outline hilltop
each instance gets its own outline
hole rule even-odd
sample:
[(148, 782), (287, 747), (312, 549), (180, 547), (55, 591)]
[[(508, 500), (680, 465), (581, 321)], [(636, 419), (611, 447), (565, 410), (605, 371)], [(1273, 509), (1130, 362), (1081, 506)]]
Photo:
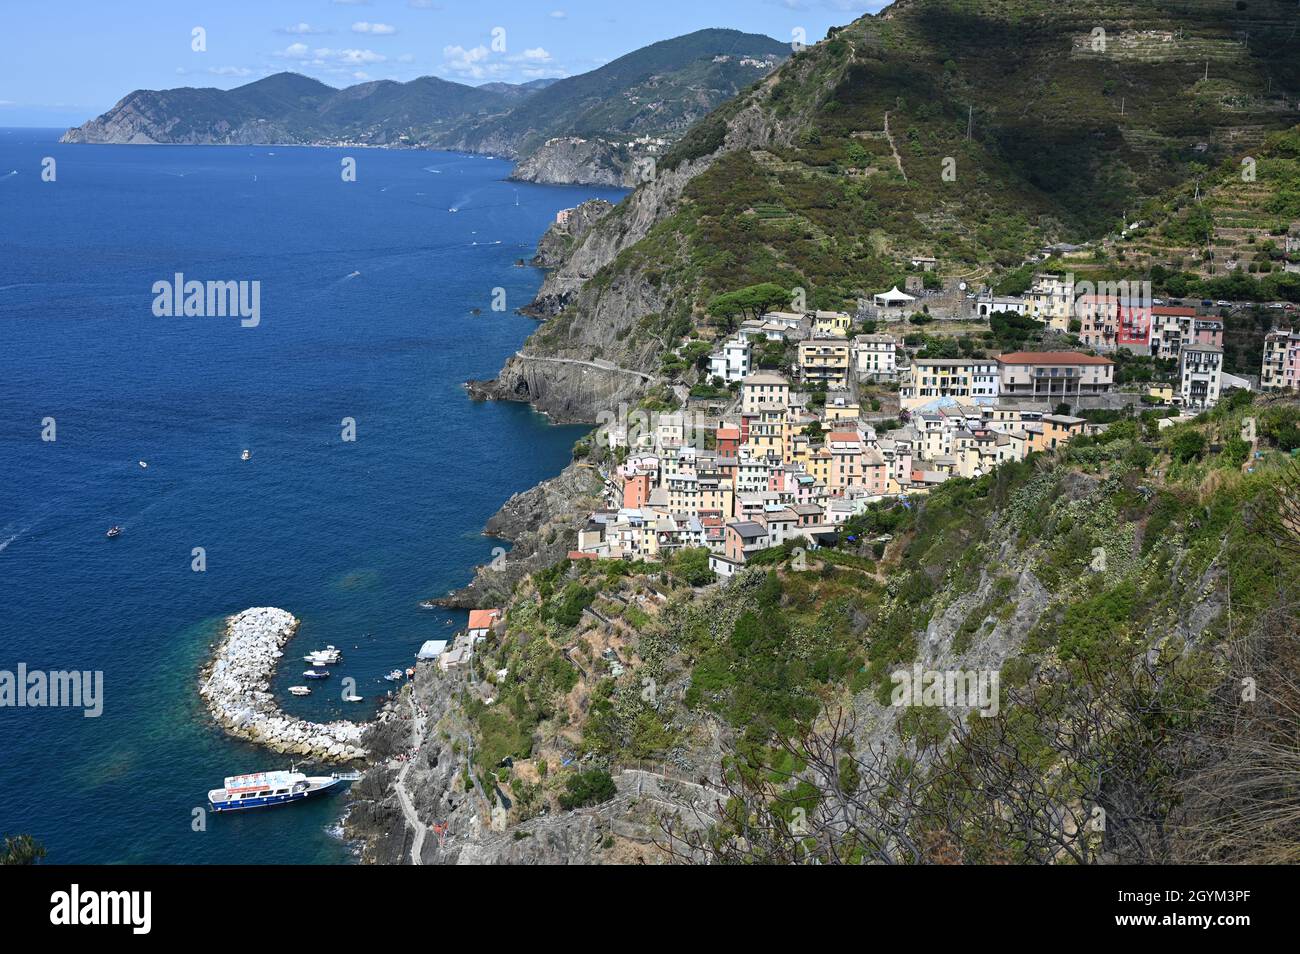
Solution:
[(592, 420), (599, 409), (638, 399), (645, 390), (631, 375), (612, 372), (601, 378), (532, 357), (604, 358), (617, 367), (652, 374), (688, 334), (707, 334), (706, 305), (717, 294), (765, 282), (806, 290), (809, 307), (840, 308), (904, 280), (911, 256), (935, 256), (941, 282), (978, 285), (1035, 258), (1045, 245), (1101, 239), (1146, 204), (1300, 121), (1300, 43), (1294, 6), (1278, 0), (1241, 4), (1098, 0), (1066, 4), (1038, 0), (906, 0), (835, 31), (696, 124), (658, 164), (655, 175), (596, 226), (549, 277), (533, 310), (551, 317), (485, 393), (530, 401), (564, 419)]
[(578, 76), (520, 84), (492, 83), (474, 87), (429, 76), (402, 83), (386, 80), (363, 83), (340, 90), (295, 73), (280, 73), (231, 90), (188, 88), (133, 91), (103, 115), (65, 133), (64, 143), (299, 144), (357, 144), (451, 149), (530, 160), (519, 177), (541, 182), (587, 182), (612, 185), (630, 184), (637, 157), (662, 151), (698, 119), (775, 68), (788, 55), (788, 47), (768, 37), (712, 28), (656, 43)]

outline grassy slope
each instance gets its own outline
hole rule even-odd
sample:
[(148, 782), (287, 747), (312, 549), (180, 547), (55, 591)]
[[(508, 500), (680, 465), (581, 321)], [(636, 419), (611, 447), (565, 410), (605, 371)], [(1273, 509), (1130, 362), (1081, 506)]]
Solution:
[[(737, 737), (728, 757), (739, 767), (778, 773), (791, 769), (773, 742), (813, 727), (823, 706), (888, 703), (889, 672), (912, 663), (932, 621), (959, 619), (943, 649), (950, 664), (978, 667), (1001, 652), (1004, 701), (1016, 719), (1009, 694), (1038, 701), (1062, 680), (1082, 697), (1115, 684), (1153, 649), (1183, 667), (1179, 689), (1195, 712), (1221, 682), (1223, 651), (1300, 589), (1300, 568), (1282, 558), (1259, 521), (1270, 511), (1286, 456), (1279, 448), (1300, 447), (1300, 403), (1272, 398), (1253, 407), (1240, 396), (1192, 423), (1158, 432), (1153, 421), (1120, 423), (1099, 440), (1080, 440), (1058, 456), (1005, 466), (981, 480), (952, 480), (915, 508), (879, 507), (847, 528), (843, 548), (815, 558), (807, 572), (793, 569), (788, 552), (772, 551), (771, 572), (752, 572), (701, 597), (683, 585), (678, 565), (662, 570), (614, 563), (560, 565), (521, 587), (510, 610), (508, 635), (487, 645), (485, 670), (509, 669), (493, 707), (474, 706), (484, 766), (510, 755), (548, 762), (548, 774), (504, 772), (526, 796), (523, 817), (564, 791), (573, 770), (556, 771), (562, 757), (591, 752), (597, 766), (641, 760), (702, 766), (710, 762), (710, 719)], [(942, 710), (911, 710), (888, 730), (902, 741), (941, 741), (952, 727)], [(1023, 728), (1023, 748), (1051, 766), (1050, 726), (1038, 712)], [(1244, 474), (1247, 446), (1236, 437), (1245, 416), (1257, 418), (1265, 457)], [(1158, 715), (1157, 734), (1203, 730), (1181, 710)], [(630, 671), (615, 679), (600, 654), (605, 645), (615, 645)], [(667, 604), (635, 602), (652, 588), (668, 591)], [(884, 532), (894, 539), (881, 556), (867, 542)], [(1151, 787), (1174, 784), (1183, 770), (1171, 767)], [(607, 626), (581, 613), (588, 604), (612, 622)], [(1098, 547), (1106, 550), (1106, 572), (1093, 572)], [(1028, 620), (1013, 640), (1006, 636), (1012, 619)], [(1070, 778), (1061, 776), (1059, 797), (1069, 798)], [(1041, 605), (1023, 602), (1035, 590), (1046, 594)], [(966, 845), (967, 857), (984, 857), (979, 846)]]
[[(596, 277), (595, 290), (636, 272), (669, 287), (671, 304), (663, 315), (646, 316), (646, 333), (684, 333), (698, 317), (700, 306), (716, 293), (764, 280), (804, 287), (818, 306), (837, 306), (900, 280), (909, 254), (940, 256), (949, 275), (976, 277), (1016, 264), (1046, 241), (1100, 237), (1138, 207), (1296, 121), (1294, 94), (1300, 87), (1300, 41), (1295, 37), (1295, 8), (1283, 2), (1250, 3), (1244, 13), (1218, 3), (1082, 2), (912, 0), (895, 5), (884, 17), (860, 19), (821, 44), (797, 55), (776, 76), (721, 107), (693, 129), (661, 165), (665, 170), (718, 149), (735, 118), (754, 105), (774, 124), (790, 123), (798, 130), (789, 146), (729, 152), (693, 181), (668, 218)], [(1097, 25), (1107, 30), (1107, 53), (1094, 52), (1084, 45)], [(907, 180), (900, 173), (883, 133), (885, 112)], [(956, 181), (942, 180), (946, 157), (956, 160)], [(1141, 31), (1163, 31), (1173, 38), (1166, 42)]]

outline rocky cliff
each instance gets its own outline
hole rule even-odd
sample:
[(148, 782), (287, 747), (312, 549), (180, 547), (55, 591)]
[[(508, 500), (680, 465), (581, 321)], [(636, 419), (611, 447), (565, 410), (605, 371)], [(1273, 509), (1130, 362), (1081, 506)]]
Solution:
[(546, 184), (580, 184), (616, 187), (629, 187), (635, 184), (636, 174), (634, 153), (628, 146), (601, 139), (587, 139), (572, 137), (562, 137), (549, 140), (519, 162), (511, 176), (515, 180)]
[(435, 604), (458, 608), (477, 608), (503, 605), (524, 577), (561, 559), (577, 544), (576, 532), (591, 511), (601, 506), (602, 479), (596, 465), (583, 461), (571, 463), (558, 475), (524, 492), (513, 495), (487, 523), (484, 534), (511, 543), (511, 550), (477, 569), (472, 582), (448, 595), (434, 600)]

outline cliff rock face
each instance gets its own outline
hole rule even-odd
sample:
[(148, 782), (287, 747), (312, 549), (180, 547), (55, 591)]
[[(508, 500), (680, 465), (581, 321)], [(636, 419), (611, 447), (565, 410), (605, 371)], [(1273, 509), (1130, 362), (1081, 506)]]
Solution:
[(512, 174), (512, 179), (543, 184), (580, 184), (619, 187), (629, 187), (635, 184), (635, 165), (632, 152), (626, 146), (600, 139), (588, 139), (572, 137), (561, 137), (549, 140), (519, 163)]
[[(527, 401), (560, 421), (595, 421), (601, 412), (616, 412), (621, 403), (634, 404), (657, 379), (655, 374), (661, 355), (675, 343), (661, 328), (671, 315), (692, 315), (691, 290), (673, 279), (632, 268), (615, 268), (616, 260), (677, 209), (686, 186), (723, 154), (789, 141), (799, 121), (796, 116), (776, 121), (770, 112), (751, 105), (737, 111), (728, 122), (720, 145), (714, 152), (662, 169), (570, 245), (525, 313), (550, 319), (527, 342), (521, 354), (510, 358), (493, 383), (476, 383), (475, 390), (480, 396)], [(556, 261), (556, 244), (553, 240), (538, 252), (549, 264)]]
[(572, 463), (558, 475), (526, 491), (513, 495), (487, 523), (486, 535), (511, 542), (512, 548), (504, 557), (477, 568), (474, 579), (466, 586), (437, 601), (439, 605), (461, 608), (499, 606), (507, 602), (516, 585), (524, 576), (553, 564), (576, 546), (576, 529), (586, 514), (600, 505), (601, 477), (596, 469), (584, 463)]
[(585, 202), (570, 210), (567, 219), (552, 224), (539, 242), (532, 264), (544, 268), (555, 268), (561, 265), (573, 247), (582, 242), (597, 222), (615, 207), (601, 198)]

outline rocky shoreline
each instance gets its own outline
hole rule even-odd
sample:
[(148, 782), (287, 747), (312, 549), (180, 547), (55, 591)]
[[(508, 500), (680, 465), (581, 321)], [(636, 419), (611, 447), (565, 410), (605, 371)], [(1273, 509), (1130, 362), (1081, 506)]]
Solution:
[(299, 621), (287, 611), (271, 607), (255, 607), (227, 618), (225, 634), (210, 664), (202, 669), (200, 693), (215, 721), (232, 737), (260, 744), (275, 751), (324, 761), (349, 762), (368, 756), (361, 744), (366, 725), (344, 720), (321, 724), (295, 718), (281, 712), (268, 688), (284, 646), (298, 629)]

